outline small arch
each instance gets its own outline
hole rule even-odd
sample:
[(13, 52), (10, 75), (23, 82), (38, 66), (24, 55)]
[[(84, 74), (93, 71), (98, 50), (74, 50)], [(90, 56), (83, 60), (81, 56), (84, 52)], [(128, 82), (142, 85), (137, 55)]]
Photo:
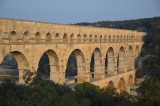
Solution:
[(83, 41), (86, 42), (87, 40), (87, 36), (88, 35), (84, 34)]
[(97, 42), (98, 37), (99, 36), (95, 35), (95, 42)]
[(74, 34), (72, 33), (70, 37), (71, 42), (74, 42)]
[(92, 42), (92, 35), (90, 35), (89, 38), (89, 42)]
[(130, 75), (128, 79), (128, 85), (131, 85), (129, 86), (134, 85), (134, 80), (132, 75)]
[(79, 33), (77, 36), (77, 42), (81, 42), (81, 35)]
[(107, 35), (104, 35), (104, 41), (105, 43), (107, 39)]
[(109, 37), (108, 41), (111, 42), (111, 35), (109, 35)]
[(63, 42), (67, 42), (68, 41), (68, 37), (66, 33), (63, 35)]
[(29, 42), (29, 32), (27, 31), (25, 31), (23, 35), (25, 35), (23, 37), (25, 38), (23, 38), (24, 42)]
[(37, 43), (41, 42), (41, 37), (40, 32), (37, 32), (35, 35), (35, 42)]
[(17, 43), (17, 33), (14, 31), (13, 30), (10, 34), (10, 42), (13, 43)]
[(125, 81), (123, 77), (119, 80), (118, 86), (119, 90), (121, 91), (119, 92), (126, 91)]
[(100, 42), (102, 42), (102, 35), (100, 35)]
[(113, 87), (115, 87), (113, 81), (111, 81), (109, 82), (107, 87), (115, 88)]
[(51, 34), (48, 32), (46, 35), (46, 42), (51, 42)]

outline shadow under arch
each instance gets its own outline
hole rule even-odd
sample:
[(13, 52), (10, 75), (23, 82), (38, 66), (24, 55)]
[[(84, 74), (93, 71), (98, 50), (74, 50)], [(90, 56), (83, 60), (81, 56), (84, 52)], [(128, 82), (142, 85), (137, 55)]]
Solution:
[(82, 82), (86, 81), (85, 74), (86, 74), (86, 70), (85, 59), (84, 55), (81, 50), (77, 49), (76, 49), (72, 51), (68, 59), (65, 72), (66, 83), (75, 82)]
[(106, 73), (111, 75), (116, 74), (115, 68), (115, 64), (114, 53), (114, 49), (111, 47), (109, 47), (109, 48), (106, 55), (105, 64), (105, 73)]
[[(25, 56), (23, 56), (25, 55), (18, 51), (14, 51), (12, 52), (11, 52), (8, 54), (6, 56), (3, 60), (1, 64), (4, 64), (6, 60), (7, 61), (11, 61), (13, 62), (9, 65), (12, 65), (15, 64), (15, 67), (13, 68), (18, 69), (19, 83), (20, 84), (24, 84), (25, 83), (23, 77), (25, 73), (23, 72), (27, 71), (31, 71), (29, 69), (29, 64)], [(6, 63), (6, 65), (8, 65), (10, 64)]]
[(132, 75), (131, 74), (128, 78), (128, 85), (131, 85), (129, 86), (134, 85), (134, 79)]
[(126, 68), (126, 59), (124, 58), (126, 58), (125, 54), (125, 50), (123, 46), (121, 47), (120, 47), (118, 55), (117, 62), (118, 72), (126, 72), (127, 71)]
[(119, 80), (118, 87), (120, 91), (120, 92), (125, 91), (126, 91), (126, 87), (125, 84), (126, 86), (125, 81), (123, 77)]
[(128, 69), (133, 69), (134, 67), (134, 61), (133, 48), (132, 46), (129, 46), (127, 56), (128, 57), (127, 62)]
[(114, 81), (110, 81), (107, 86), (107, 87), (111, 87), (114, 88), (115, 86), (113, 82)]
[(56, 52), (50, 49), (46, 51), (45, 51), (41, 57), (39, 61), (39, 63), (37, 71), (43, 74), (43, 78), (45, 79), (52, 80), (52, 81), (57, 83), (58, 81), (59, 83), (59, 60), (57, 55)]
[(90, 68), (91, 77), (94, 78), (102, 78), (103, 71), (102, 68), (102, 56), (101, 52), (99, 48), (95, 48), (93, 52), (91, 57)]

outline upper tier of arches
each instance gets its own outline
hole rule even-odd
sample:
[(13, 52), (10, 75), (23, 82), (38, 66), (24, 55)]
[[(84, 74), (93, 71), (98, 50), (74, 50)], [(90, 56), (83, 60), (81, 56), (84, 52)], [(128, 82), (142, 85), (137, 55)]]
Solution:
[(84, 27), (86, 26), (65, 25), (61, 24), (46, 23), (29, 21), (16, 20), (8, 19), (1, 19), (0, 17), (0, 39), (4, 42), (9, 42), (7, 41), (8, 39), (10, 43), (25, 42), (30, 42), (34, 43), (47, 42), (45, 43), (52, 42), (121, 42), (142, 41), (144, 35), (145, 37), (146, 33), (142, 32), (139, 32), (131, 30), (114, 29), (108, 28)]

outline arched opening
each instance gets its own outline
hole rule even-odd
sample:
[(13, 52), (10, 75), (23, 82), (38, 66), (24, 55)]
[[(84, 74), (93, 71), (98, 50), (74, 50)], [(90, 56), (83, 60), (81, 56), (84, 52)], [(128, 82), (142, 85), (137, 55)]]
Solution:
[(121, 41), (119, 40), (119, 36), (117, 34), (117, 42)]
[(90, 69), (91, 77), (94, 78), (101, 78), (103, 73), (102, 70), (102, 56), (101, 52), (99, 48), (97, 48), (93, 51), (90, 64)]
[(10, 43), (17, 43), (17, 35), (15, 31), (12, 31), (10, 34)]
[(96, 34), (95, 36), (95, 41), (96, 43), (98, 38)]
[(127, 63), (128, 67), (128, 69), (133, 69), (134, 67), (133, 68), (134, 64), (133, 54), (133, 50), (132, 46), (129, 46), (128, 55)]
[(68, 41), (68, 37), (66, 33), (63, 35), (63, 42), (67, 42)]
[(86, 42), (87, 40), (87, 36), (88, 35), (84, 34), (83, 41)]
[(19, 84), (24, 84), (24, 80), (23, 77), (25, 73), (23, 72), (27, 71), (31, 71), (29, 70), (29, 66), (28, 62), (23, 54), (17, 51), (13, 51), (15, 52), (10, 52), (10, 53), (6, 55), (1, 64), (1, 68), (3, 68), (6, 77), (7, 76), (11, 76), (18, 81), (19, 81)]
[(41, 36), (39, 32), (38, 31), (35, 35), (35, 41), (36, 43), (40, 43), (41, 41)]
[(102, 42), (102, 35), (100, 35), (100, 42)]
[(107, 87), (109, 87), (114, 88), (114, 84), (113, 81), (111, 81), (109, 82)]
[(92, 35), (90, 35), (89, 38), (89, 42), (92, 42)]
[(79, 33), (77, 36), (77, 42), (81, 42), (81, 35)]
[(41, 77), (45, 80), (49, 80), (49, 79), (55, 82), (58, 82), (59, 80), (59, 60), (57, 55), (53, 50), (49, 50), (45, 52), (41, 57), (38, 65), (38, 70), (37, 68), (38, 72), (40, 72), (43, 76)]
[(78, 49), (77, 49), (73, 51), (70, 55), (68, 59), (67, 66), (66, 64), (66, 69), (65, 73), (66, 83), (69, 81), (80, 82), (84, 82), (86, 80), (85, 77), (85, 72), (86, 68), (85, 63), (85, 59), (83, 53)]
[(105, 43), (107, 39), (107, 35), (105, 35), (104, 37), (104, 41)]
[(74, 34), (71, 34), (70, 39), (71, 42), (74, 42)]
[(113, 43), (115, 40), (116, 42), (114, 34), (112, 39)]
[(139, 55), (139, 46), (137, 45), (135, 49), (135, 57), (136, 59)]
[(118, 89), (119, 87), (120, 92), (125, 91), (126, 91), (125, 81), (123, 77), (122, 77), (119, 82), (118, 85)]
[(125, 51), (124, 47), (121, 47), (119, 50), (117, 62), (118, 72), (125, 72), (126, 70), (126, 66), (125, 55)]
[(111, 42), (111, 36), (109, 35), (108, 41)]
[(132, 75), (130, 75), (128, 79), (128, 85), (132, 86), (133, 84), (134, 86), (134, 80)]
[(115, 64), (114, 55), (114, 51), (112, 47), (110, 47), (107, 52), (105, 62), (105, 73), (113, 75), (111, 74), (115, 74)]
[(24, 42), (29, 42), (29, 33), (30, 32), (26, 31), (25, 30), (24, 34), (23, 38), (24, 36)]
[(59, 33), (56, 33), (55, 37), (55, 41), (58, 42), (59, 42), (60, 37)]
[(51, 42), (51, 35), (52, 34), (48, 33), (46, 35), (46, 42)]

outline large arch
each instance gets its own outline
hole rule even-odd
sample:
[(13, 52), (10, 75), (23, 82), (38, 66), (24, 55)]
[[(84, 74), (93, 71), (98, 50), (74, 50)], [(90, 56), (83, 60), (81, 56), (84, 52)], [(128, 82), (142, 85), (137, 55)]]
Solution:
[(118, 72), (126, 72), (127, 71), (126, 68), (126, 63), (125, 59), (126, 61), (125, 56), (125, 50), (123, 46), (119, 49), (119, 50), (117, 62)]
[[(75, 54), (74, 55), (76, 59), (76, 67), (77, 65), (76, 72), (78, 72), (74, 74), (75, 79), (74, 77), (75, 82), (79, 82), (77, 83), (83, 82), (87, 80), (85, 76), (86, 74), (86, 70), (85, 59), (84, 55), (81, 50), (77, 49), (75, 49), (70, 55), (68, 59), (68, 61), (66, 67), (67, 65), (66, 70), (67, 68), (69, 65), (68, 65), (71, 55), (71, 54)], [(66, 76), (65, 74), (65, 77), (67, 77), (71, 75)]]
[(120, 91), (120, 92), (125, 91), (126, 91), (126, 86), (124, 78), (123, 77), (119, 80), (118, 87)]
[[(19, 79), (19, 84), (24, 84), (25, 82), (23, 76), (24, 78), (25, 72), (26, 71), (30, 71), (29, 68), (29, 64), (25, 56), (23, 56), (25, 55), (18, 51), (12, 51), (14, 52), (10, 52), (9, 55), (14, 57), (15, 61), (12, 61), (16, 64), (17, 64), (18, 73)], [(5, 57), (3, 61), (4, 61), (6, 57)], [(7, 54), (6, 56), (8, 56)]]
[(128, 70), (129, 69), (133, 69), (134, 67), (134, 61), (133, 54), (133, 50), (132, 46), (129, 46), (128, 53), (127, 58), (128, 56), (127, 61)]
[[(45, 69), (46, 68), (42, 68), (42, 71), (41, 72), (44, 74), (46, 74), (47, 77), (50, 77), (48, 78), (54, 82), (59, 82), (59, 76), (60, 78), (59, 73), (60, 75), (59, 66), (59, 60), (57, 55), (55, 51), (51, 50), (48, 50), (45, 52), (44, 53), (41, 57), (40, 61), (39, 62), (38, 71), (40, 71), (40, 66), (41, 67), (40, 65), (45, 65), (40, 63), (43, 61), (47, 61), (47, 58), (49, 62), (48, 63), (49, 67)], [(45, 73), (42, 72), (47, 72)], [(43, 58), (44, 57), (46, 58)]]
[(97, 48), (93, 51), (90, 64), (90, 72), (93, 72), (92, 77), (93, 78), (102, 78), (103, 73), (102, 66), (102, 56), (101, 52), (99, 48)]
[(110, 47), (107, 52), (106, 56), (105, 65), (105, 69), (106, 73), (111, 75), (116, 74), (115, 67), (115, 62), (114, 55), (114, 51), (112, 47)]

